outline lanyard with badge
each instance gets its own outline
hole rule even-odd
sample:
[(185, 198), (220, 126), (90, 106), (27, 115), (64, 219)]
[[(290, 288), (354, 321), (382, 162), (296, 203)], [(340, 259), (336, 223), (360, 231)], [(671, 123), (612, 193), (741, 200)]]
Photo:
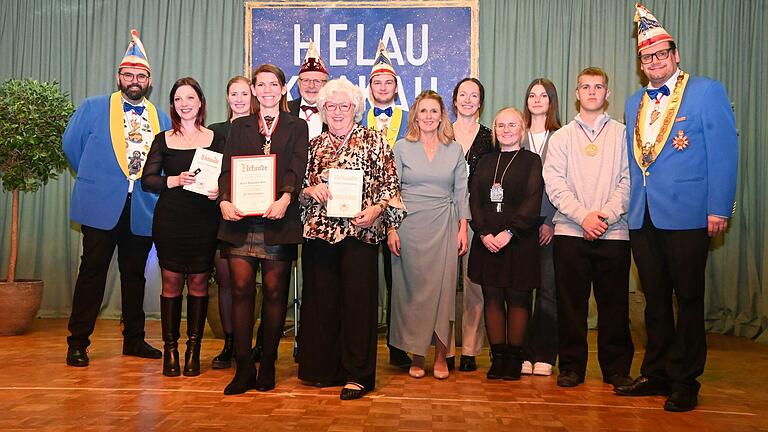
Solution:
[(504, 196), (504, 191), (502, 185), (504, 177), (509, 167), (514, 160), (520, 152), (519, 149), (513, 156), (506, 166), (503, 172), (501, 177), (498, 182), (496, 180), (500, 161), (502, 152), (500, 152), (498, 157), (493, 179), (494, 180), (490, 189), (490, 199), (492, 203), (496, 203), (496, 212), (499, 213), (502, 211), (502, 204)]

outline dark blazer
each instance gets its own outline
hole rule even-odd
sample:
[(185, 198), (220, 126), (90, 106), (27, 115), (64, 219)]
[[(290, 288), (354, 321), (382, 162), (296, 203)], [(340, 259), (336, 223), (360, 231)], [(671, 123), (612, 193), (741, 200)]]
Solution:
[[(300, 218), (300, 211), (297, 199), (301, 189), (306, 169), (308, 152), (308, 128), (305, 121), (289, 115), (281, 115), (272, 138), (271, 153), (277, 155), (276, 178), (276, 199), (286, 192), (291, 194), (291, 201), (283, 218), (279, 220), (264, 219), (265, 229), (264, 235), (265, 243), (270, 245), (281, 244), (298, 244), (302, 243), (303, 224)], [(221, 174), (219, 180), (219, 201), (231, 201), (231, 156), (262, 155), (265, 140), (258, 127), (258, 113), (236, 119), (232, 124), (225, 148)], [(238, 221), (221, 221), (218, 238), (235, 246), (240, 246), (245, 242), (250, 224), (251, 217), (246, 217)]]
[[(302, 98), (300, 97), (288, 102), (289, 113), (298, 118), (299, 118), (299, 111), (301, 103)], [(328, 129), (327, 123), (323, 122), (322, 127), (322, 132), (326, 132)]]

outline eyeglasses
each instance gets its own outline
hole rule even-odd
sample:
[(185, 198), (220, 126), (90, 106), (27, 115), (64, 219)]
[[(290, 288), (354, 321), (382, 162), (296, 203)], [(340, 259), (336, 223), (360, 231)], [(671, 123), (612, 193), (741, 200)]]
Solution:
[(305, 79), (299, 78), (299, 80), (302, 84), (306, 85), (310, 85), (310, 84), (317, 87), (324, 85), (327, 81), (328, 80), (314, 79)]
[(514, 129), (519, 128), (521, 125), (517, 123), (512, 122), (510, 123), (496, 123), (495, 126), (498, 129), (503, 130), (507, 128)]
[(670, 48), (660, 50), (653, 53), (645, 54), (638, 56), (642, 64), (648, 64), (652, 62), (654, 56), (660, 61), (667, 59), (674, 48), (670, 46)]
[(327, 112), (333, 112), (337, 110), (337, 109), (341, 111), (342, 112), (349, 112), (352, 107), (352, 104), (348, 103), (342, 103), (338, 104), (334, 103), (327, 103), (323, 106)]
[(141, 83), (145, 83), (149, 77), (148, 75), (144, 74), (136, 74), (125, 72), (126, 73), (121, 73), (119, 74), (125, 81), (130, 82), (134, 81), (134, 78), (137, 82)]

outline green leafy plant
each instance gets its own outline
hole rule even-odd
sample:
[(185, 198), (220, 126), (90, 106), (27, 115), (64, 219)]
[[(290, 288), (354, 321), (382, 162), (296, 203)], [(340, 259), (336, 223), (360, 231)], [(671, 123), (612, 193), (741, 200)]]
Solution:
[(61, 144), (61, 139), (68, 121), (74, 110), (74, 106), (68, 96), (61, 91), (57, 82), (40, 82), (30, 79), (10, 79), (0, 85), (0, 182), (4, 189), (12, 192), (11, 249), (7, 278), (8, 282), (14, 282), (15, 278), (18, 247), (19, 192), (34, 192), (54, 178), (68, 165)]

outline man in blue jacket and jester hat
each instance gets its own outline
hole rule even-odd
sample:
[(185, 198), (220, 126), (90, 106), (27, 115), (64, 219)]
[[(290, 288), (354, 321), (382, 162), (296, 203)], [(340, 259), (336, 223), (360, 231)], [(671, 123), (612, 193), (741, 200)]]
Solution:
[(104, 295), (106, 279), (115, 246), (118, 250), (123, 320), (123, 355), (159, 359), (163, 354), (145, 342), (143, 301), (145, 286), (145, 266), (152, 243), (152, 218), (158, 195), (142, 190), (140, 178), (154, 135), (171, 127), (169, 118), (145, 98), (152, 83), (150, 67), (138, 32), (132, 29), (130, 44), (118, 68), (116, 77), (119, 90), (109, 95), (96, 96), (85, 100), (70, 119), (62, 140), (64, 151), (77, 176), (72, 194), (70, 216), (72, 221), (81, 224), (83, 239), (83, 251), (68, 328), (70, 332), (66, 362), (69, 366), (83, 367), (89, 364), (87, 350)]

